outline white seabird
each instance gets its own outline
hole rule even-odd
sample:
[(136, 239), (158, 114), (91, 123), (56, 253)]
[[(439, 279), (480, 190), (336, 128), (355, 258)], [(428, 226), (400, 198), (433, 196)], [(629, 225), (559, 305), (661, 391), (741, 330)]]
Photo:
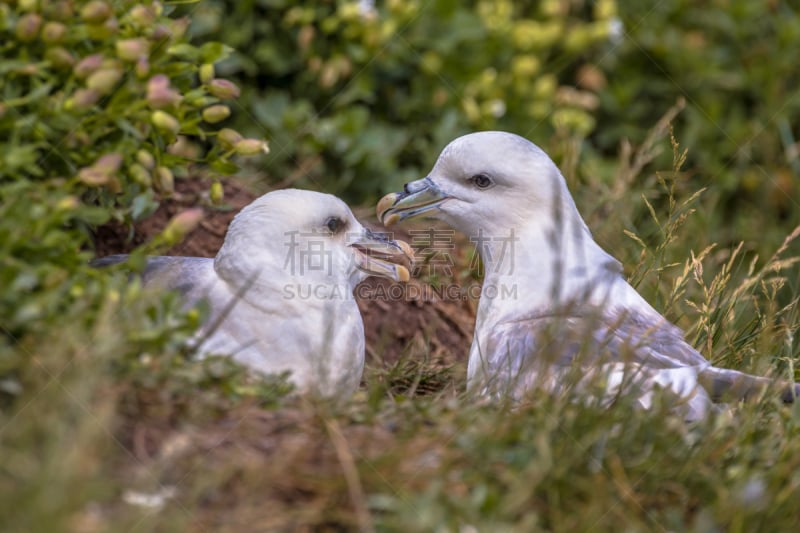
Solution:
[[(519, 136), (504, 132), (483, 132), (462, 136), (445, 147), (428, 177), (406, 184), (404, 192), (386, 195), (377, 206), (378, 216), (386, 226), (421, 215), (442, 220), (474, 240), (484, 263), (485, 277), (468, 364), (468, 386), (485, 394), (505, 394), (517, 399), (534, 387), (558, 391), (570, 382), (584, 388), (599, 384), (606, 399), (624, 390), (633, 391), (639, 404), (649, 408), (656, 385), (673, 393), (687, 419), (702, 418), (716, 399), (744, 397), (767, 387), (773, 381), (731, 370), (716, 368), (683, 339), (683, 333), (652, 308), (623, 277), (622, 265), (596, 243), (577, 209), (559, 169), (539, 147)], [(787, 386), (782, 397), (791, 402), (796, 393)]]
[[(387, 239), (364, 228), (344, 202), (334, 196), (305, 190), (287, 189), (265, 194), (244, 208), (231, 222), (222, 246), (215, 258), (159, 256), (149, 258), (142, 276), (145, 284), (180, 291), (190, 307), (205, 299), (209, 303), (210, 315), (195, 337), (199, 354), (229, 355), (238, 362), (262, 373), (290, 372), (289, 380), (301, 391), (339, 397), (351, 394), (359, 385), (363, 370), (365, 345), (364, 327), (353, 293), (355, 286), (371, 274), (407, 282), (409, 273), (406, 267), (384, 260), (388, 258), (411, 257), (411, 249), (406, 243)], [(127, 256), (111, 256), (94, 261), (95, 266), (103, 266), (124, 261)]]

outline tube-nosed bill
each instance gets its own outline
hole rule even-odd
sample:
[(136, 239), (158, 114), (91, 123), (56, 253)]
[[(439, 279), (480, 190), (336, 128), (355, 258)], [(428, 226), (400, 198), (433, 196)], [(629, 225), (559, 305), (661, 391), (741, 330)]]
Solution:
[(404, 258), (413, 264), (414, 256), (412, 248), (404, 241), (389, 239), (380, 234), (371, 231), (365, 228), (364, 230), (350, 239), (349, 245), (353, 251), (355, 263), (359, 270), (369, 274), (392, 279), (396, 281), (407, 282), (410, 278), (409, 270), (405, 266), (392, 262), (391, 260)]
[(450, 197), (439, 188), (430, 178), (426, 177), (406, 184), (402, 193), (391, 193), (383, 197), (376, 206), (377, 215), (382, 224), (388, 227), (395, 223), (420, 216), (438, 209), (443, 202), (447, 201)]

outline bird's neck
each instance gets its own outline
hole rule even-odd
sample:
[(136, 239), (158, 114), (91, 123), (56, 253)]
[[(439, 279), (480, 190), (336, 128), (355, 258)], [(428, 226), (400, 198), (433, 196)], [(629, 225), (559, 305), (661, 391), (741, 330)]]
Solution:
[(485, 275), (478, 315), (478, 321), (501, 322), (510, 318), (538, 312), (547, 313), (556, 311), (560, 306), (586, 302), (599, 305), (609, 297), (608, 290), (615, 290), (619, 282), (624, 283), (619, 262), (603, 250), (594, 240), (580, 216), (575, 211), (574, 215), (555, 222), (538, 220), (531, 220), (517, 228), (494, 229), (490, 238), (476, 239), (476, 245), (483, 261)]

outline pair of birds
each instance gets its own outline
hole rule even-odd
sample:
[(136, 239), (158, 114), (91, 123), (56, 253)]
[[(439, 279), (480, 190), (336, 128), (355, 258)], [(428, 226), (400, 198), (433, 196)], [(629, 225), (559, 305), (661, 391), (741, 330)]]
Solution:
[[(403, 192), (388, 194), (377, 205), (378, 218), (387, 226), (420, 216), (439, 219), (467, 235), (476, 236), (486, 272), (468, 364), (468, 387), (484, 395), (520, 399), (534, 389), (558, 393), (575, 386), (580, 393), (608, 398), (627, 390), (646, 409), (658, 388), (673, 394), (676, 408), (688, 419), (704, 418), (715, 400), (746, 397), (769, 387), (773, 380), (713, 366), (684, 340), (682, 332), (659, 314), (625, 281), (620, 263), (597, 245), (576, 207), (558, 168), (540, 148), (522, 137), (504, 132), (482, 132), (461, 136), (445, 147), (428, 177), (406, 184)], [(409, 270), (389, 260), (414, 256), (406, 243), (385, 239), (365, 229), (343, 202), (334, 196), (301, 190), (280, 190), (262, 196), (235, 216), (216, 259), (152, 257), (144, 273), (144, 282), (181, 290), (189, 304), (207, 298), (213, 313), (198, 335), (200, 352), (226, 354), (260, 372), (290, 371), (292, 380), (300, 389), (338, 396), (350, 394), (358, 387), (364, 363), (364, 329), (352, 292), (356, 284), (371, 274), (406, 282)], [(792, 401), (800, 386), (786, 382), (781, 393), (784, 401)]]

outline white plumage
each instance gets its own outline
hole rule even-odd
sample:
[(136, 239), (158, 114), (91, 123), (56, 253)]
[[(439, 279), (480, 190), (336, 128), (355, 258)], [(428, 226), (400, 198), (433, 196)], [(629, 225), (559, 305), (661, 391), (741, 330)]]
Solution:
[[(181, 291), (188, 306), (206, 300), (211, 308), (210, 316), (195, 337), (200, 354), (230, 355), (238, 362), (262, 373), (290, 372), (290, 380), (302, 391), (309, 391), (328, 396), (347, 396), (358, 387), (363, 369), (365, 344), (363, 323), (352, 292), (355, 286), (369, 275), (378, 275), (402, 281), (408, 280), (408, 269), (373, 255), (402, 257), (411, 253), (407, 244), (386, 239), (365, 229), (356, 219), (347, 205), (334, 196), (310, 191), (288, 189), (268, 193), (245, 207), (232, 221), (222, 247), (214, 259), (190, 257), (150, 257), (143, 278), (146, 284)], [(98, 266), (125, 260), (123, 255), (97, 260)]]

